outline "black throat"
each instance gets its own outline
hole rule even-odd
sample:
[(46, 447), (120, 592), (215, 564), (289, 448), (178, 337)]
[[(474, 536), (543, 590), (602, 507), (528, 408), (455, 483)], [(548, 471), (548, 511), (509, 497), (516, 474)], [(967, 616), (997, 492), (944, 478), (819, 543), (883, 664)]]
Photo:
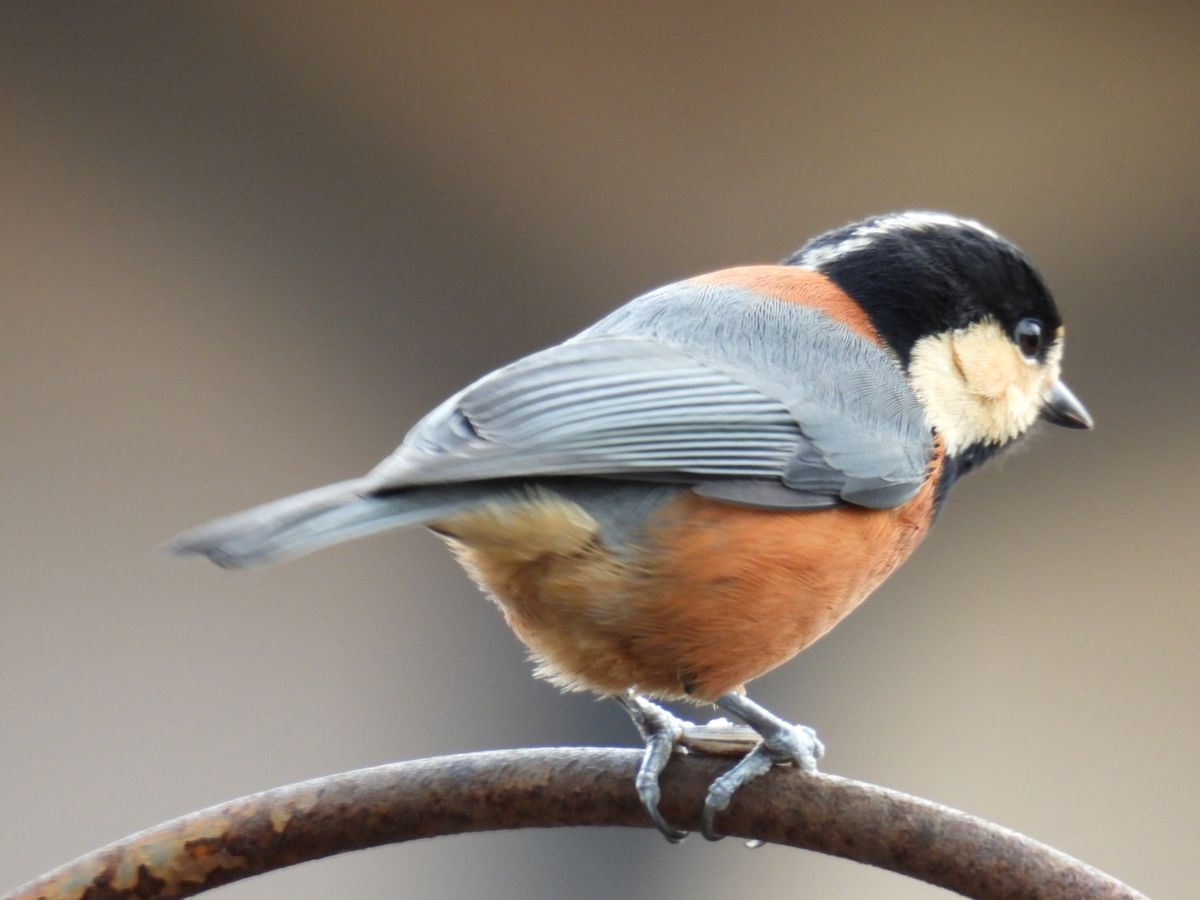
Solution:
[(946, 456), (943, 461), (942, 469), (934, 496), (934, 517), (940, 513), (951, 487), (962, 477), (1000, 453), (1004, 446), (1000, 444), (975, 444), (952, 456)]

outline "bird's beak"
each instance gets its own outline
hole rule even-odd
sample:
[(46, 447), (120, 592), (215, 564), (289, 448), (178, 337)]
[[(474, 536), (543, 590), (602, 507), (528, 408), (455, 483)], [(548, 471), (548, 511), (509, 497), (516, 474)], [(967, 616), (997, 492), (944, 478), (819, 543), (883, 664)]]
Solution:
[(1040, 413), (1041, 418), (1053, 424), (1074, 429), (1090, 429), (1094, 427), (1093, 419), (1081, 402), (1061, 380), (1056, 380), (1052, 386), (1043, 393), (1043, 403)]

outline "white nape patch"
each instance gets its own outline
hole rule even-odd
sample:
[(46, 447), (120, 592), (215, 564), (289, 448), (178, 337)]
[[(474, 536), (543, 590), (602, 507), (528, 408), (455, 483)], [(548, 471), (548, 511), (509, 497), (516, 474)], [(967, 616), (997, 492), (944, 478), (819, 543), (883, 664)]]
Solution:
[(1002, 240), (997, 233), (975, 220), (957, 217), (950, 214), (931, 211), (907, 211), (883, 216), (855, 230), (857, 235), (860, 231), (863, 236), (895, 234), (911, 231), (919, 231), (942, 227), (963, 228), (973, 230), (991, 239)]
[(971, 229), (993, 240), (1003, 240), (998, 234), (977, 221), (958, 217), (945, 213), (926, 211), (909, 211), (877, 217), (855, 227), (847, 237), (837, 243), (814, 247), (803, 254), (800, 260), (801, 265), (819, 270), (830, 263), (870, 247), (877, 238), (901, 233), (947, 227)]
[(805, 252), (801, 258), (800, 263), (804, 266), (819, 270), (824, 265), (869, 247), (874, 241), (869, 237), (863, 236), (861, 237), (850, 237), (838, 243), (814, 248)]
[(946, 442), (947, 452), (952, 456), (975, 444), (1004, 444), (1020, 436), (1039, 418), (1044, 394), (1059, 376), (1062, 352), (1061, 332), (1056, 336), (1043, 363), (1027, 360), (995, 320), (985, 320), (962, 329), (922, 338), (914, 346), (909, 366), (909, 381), (928, 418)]

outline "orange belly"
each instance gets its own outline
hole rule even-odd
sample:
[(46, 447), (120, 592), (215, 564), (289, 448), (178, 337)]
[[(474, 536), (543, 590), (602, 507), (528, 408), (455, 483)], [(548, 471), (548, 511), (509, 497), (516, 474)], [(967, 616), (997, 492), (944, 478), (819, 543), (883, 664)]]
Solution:
[(436, 524), (466, 568), (502, 609), (510, 626), (528, 647), (541, 675), (564, 687), (614, 694), (630, 689), (657, 698), (711, 701), (777, 666), (819, 638), (859, 604), (910, 554), (928, 529), (936, 480), (932, 477), (911, 501), (899, 509), (871, 510), (849, 506), (812, 511), (746, 509), (683, 492), (652, 515), (636, 548), (605, 548), (594, 520), (581, 508), (549, 493), (532, 495), (527, 503), (488, 506)]

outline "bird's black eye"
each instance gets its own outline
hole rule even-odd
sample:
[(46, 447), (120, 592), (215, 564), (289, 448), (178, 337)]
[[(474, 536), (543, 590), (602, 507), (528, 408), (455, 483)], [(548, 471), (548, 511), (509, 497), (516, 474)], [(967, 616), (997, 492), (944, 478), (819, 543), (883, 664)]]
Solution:
[(1033, 359), (1037, 357), (1043, 346), (1043, 326), (1039, 320), (1032, 318), (1024, 318), (1017, 323), (1013, 333), (1014, 339), (1022, 354), (1029, 359)]

